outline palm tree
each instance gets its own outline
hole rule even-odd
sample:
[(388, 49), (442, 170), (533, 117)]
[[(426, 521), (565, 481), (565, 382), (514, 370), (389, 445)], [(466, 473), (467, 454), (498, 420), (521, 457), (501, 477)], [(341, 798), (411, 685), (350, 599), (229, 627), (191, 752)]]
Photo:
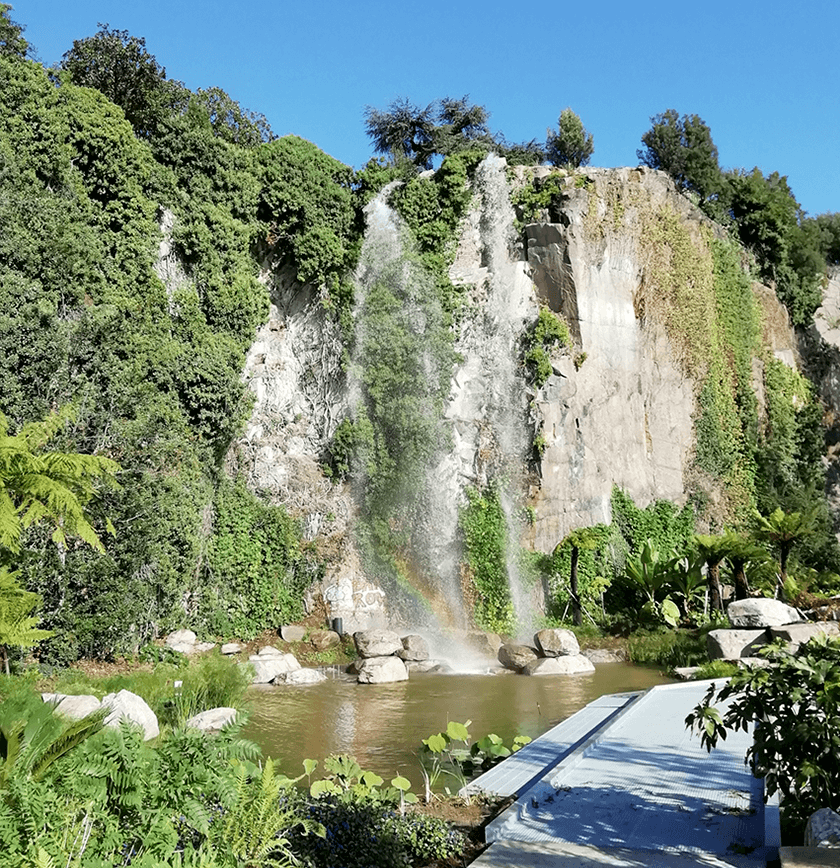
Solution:
[(753, 533), (757, 539), (772, 543), (778, 549), (779, 561), (779, 571), (776, 589), (776, 598), (784, 598), (784, 587), (787, 577), (787, 567), (789, 555), (794, 545), (815, 532), (819, 508), (815, 507), (805, 512), (786, 512), (778, 506), (769, 516), (763, 516), (755, 510), (756, 527)]
[(576, 529), (569, 534), (555, 547), (554, 555), (565, 545), (569, 545), (571, 549), (570, 578), (570, 593), (572, 605), (573, 621), (576, 626), (582, 626), (582, 608), (579, 594), (578, 575), (579, 551), (594, 551), (603, 545), (609, 533), (609, 528), (605, 525), (600, 524), (592, 527)]

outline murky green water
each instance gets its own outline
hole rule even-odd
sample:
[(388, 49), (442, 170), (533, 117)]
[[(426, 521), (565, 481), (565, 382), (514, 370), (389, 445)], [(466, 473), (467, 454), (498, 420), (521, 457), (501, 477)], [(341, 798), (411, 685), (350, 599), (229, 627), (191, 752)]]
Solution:
[(644, 689), (671, 681), (654, 670), (623, 664), (598, 665), (595, 674), (566, 677), (526, 677), (505, 673), (497, 675), (448, 674), (412, 675), (410, 681), (384, 685), (361, 685), (351, 681), (331, 680), (320, 685), (255, 688), (248, 694), (253, 714), (243, 734), (260, 744), (265, 754), (274, 757), (284, 774), (298, 775), (303, 758), (321, 759), (332, 753), (352, 753), (363, 767), (388, 778), (400, 771), (418, 788), (421, 781), (415, 752), (422, 739), (445, 728), (448, 721), (473, 720), (470, 730), (473, 740), (493, 731), (507, 740), (520, 733), (535, 737), (603, 694)]

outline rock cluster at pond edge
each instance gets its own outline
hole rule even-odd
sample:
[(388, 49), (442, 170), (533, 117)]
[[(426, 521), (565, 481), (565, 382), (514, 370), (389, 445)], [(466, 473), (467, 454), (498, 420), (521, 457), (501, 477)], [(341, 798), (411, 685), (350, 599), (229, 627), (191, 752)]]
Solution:
[(595, 667), (592, 661), (582, 654), (576, 637), (572, 631), (560, 628), (550, 628), (539, 631), (534, 637), (534, 647), (513, 643), (502, 645), (498, 651), (498, 660), (506, 668), (524, 675), (574, 675), (594, 672)]

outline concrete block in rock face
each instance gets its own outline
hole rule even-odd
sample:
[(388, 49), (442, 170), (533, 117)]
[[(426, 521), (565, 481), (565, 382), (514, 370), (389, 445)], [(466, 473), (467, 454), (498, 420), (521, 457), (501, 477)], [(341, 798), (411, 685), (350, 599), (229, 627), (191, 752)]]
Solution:
[(279, 628), (280, 635), (283, 641), (291, 643), (303, 641), (306, 631), (304, 627), (300, 625), (284, 625)]
[(165, 641), (165, 646), (177, 650), (181, 650), (181, 646), (188, 646), (195, 645), (197, 637), (195, 633), (188, 629), (180, 629), (168, 635)]
[(595, 671), (595, 666), (590, 660), (582, 655), (565, 655), (561, 657), (552, 657), (538, 658), (525, 665), (521, 670), (520, 674), (532, 676), (557, 675), (574, 675), (591, 673)]
[(98, 710), (101, 706), (100, 700), (96, 696), (90, 695), (71, 695), (43, 693), (41, 695), (44, 702), (53, 704), (56, 712), (75, 720), (81, 719)]
[(623, 652), (610, 649), (587, 649), (580, 652), (595, 665), (610, 663), (621, 663), (626, 661), (626, 656)]
[(498, 650), (497, 655), (499, 662), (506, 668), (518, 671), (522, 669), (525, 665), (538, 658), (536, 650), (528, 646), (513, 644), (504, 644)]
[(374, 684), (394, 682), (408, 680), (409, 675), (404, 662), (400, 658), (393, 656), (381, 657), (365, 658), (358, 674), (358, 682)]
[(402, 648), (396, 655), (405, 661), (423, 661), (428, 660), (429, 656), (428, 644), (424, 638), (415, 634), (411, 634), (401, 638)]
[(144, 731), (144, 741), (159, 736), (159, 725), (155, 714), (144, 700), (139, 696), (124, 689), (116, 693), (109, 694), (104, 697), (101, 704), (105, 708), (110, 709), (110, 713), (105, 717), (104, 725), (118, 728), (121, 720), (127, 720), (141, 727)]
[(534, 641), (537, 648), (541, 652), (543, 657), (554, 657), (580, 654), (580, 649), (578, 641), (574, 633), (570, 630), (559, 628), (541, 630), (534, 635)]
[(286, 684), (301, 685), (316, 684), (326, 681), (327, 677), (324, 673), (312, 668), (302, 668), (277, 675), (272, 683), (277, 684), (283, 683)]
[(233, 642), (231, 643), (226, 643), (221, 646), (221, 653), (227, 656), (237, 654), (244, 650), (245, 646), (240, 643)]
[(341, 643), (341, 638), (338, 633), (328, 630), (314, 631), (310, 636), (309, 640), (316, 650), (322, 651)]
[(210, 733), (220, 731), (235, 719), (238, 712), (235, 708), (229, 707), (219, 707), (206, 710), (195, 715), (186, 721), (186, 727), (191, 728)]
[(252, 683), (257, 684), (271, 683), (279, 674), (293, 671), (302, 667), (293, 654), (277, 654), (273, 655), (251, 655), (248, 660), (254, 668), (255, 674)]
[(788, 643), (790, 652), (794, 653), (798, 650), (800, 645), (804, 644), (814, 637), (822, 634), (832, 637), (840, 636), (840, 625), (836, 622), (804, 622), (769, 628), (768, 632), (772, 639), (781, 639)]
[(806, 824), (804, 839), (805, 847), (816, 847), (830, 849), (840, 848), (840, 815), (831, 809), (826, 807), (814, 812), (809, 818)]
[(778, 600), (766, 598), (751, 598), (732, 602), (727, 609), (727, 615), (733, 628), (762, 628), (780, 626), (797, 622), (802, 620), (797, 611)]
[(366, 631), (358, 631), (352, 635), (359, 655), (363, 658), (371, 658), (386, 657), (398, 653), (403, 647), (400, 637), (394, 632), (386, 630), (370, 630)]
[(753, 656), (756, 649), (768, 643), (767, 631), (763, 629), (718, 629), (709, 632), (706, 638), (707, 650), (710, 660), (720, 659), (731, 660)]

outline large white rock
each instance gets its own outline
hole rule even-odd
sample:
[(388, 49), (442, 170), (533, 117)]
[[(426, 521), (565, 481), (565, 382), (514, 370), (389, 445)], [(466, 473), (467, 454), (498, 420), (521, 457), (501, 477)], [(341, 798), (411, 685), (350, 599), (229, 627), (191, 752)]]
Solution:
[(235, 708), (227, 707), (218, 707), (212, 709), (206, 710), (195, 715), (186, 721), (186, 726), (206, 732), (218, 732), (235, 719), (238, 712)]
[(814, 812), (809, 818), (806, 824), (804, 839), (805, 847), (815, 847), (829, 849), (835, 849), (840, 848), (840, 815), (831, 809), (827, 807)]
[(572, 631), (561, 628), (549, 628), (540, 631), (534, 635), (534, 641), (537, 648), (544, 657), (554, 657), (580, 654), (580, 648), (577, 638)]
[(289, 643), (303, 641), (307, 629), (300, 625), (284, 625), (279, 628), (280, 637), (285, 641)]
[(497, 656), (499, 661), (504, 667), (515, 671), (519, 671), (527, 664), (538, 658), (536, 650), (528, 646), (510, 643), (503, 645), (498, 649)]
[(767, 598), (750, 598), (732, 602), (727, 609), (727, 614), (731, 624), (735, 628), (762, 628), (780, 626), (797, 622), (802, 620), (797, 611), (791, 607), (778, 600)]
[(402, 639), (395, 632), (387, 630), (367, 630), (354, 633), (353, 638), (359, 655), (363, 658), (372, 658), (385, 657), (396, 654), (403, 649)]
[(197, 637), (194, 632), (188, 629), (180, 629), (168, 635), (165, 641), (165, 646), (177, 650), (181, 650), (180, 646), (195, 645)]
[(595, 666), (590, 660), (582, 655), (565, 655), (561, 657), (554, 657), (538, 658), (525, 665), (521, 670), (521, 674), (534, 676), (553, 675), (574, 675), (591, 673), (595, 671)]
[(221, 646), (221, 653), (227, 656), (236, 654), (244, 650), (245, 646), (237, 642), (232, 642), (230, 643), (226, 643)]
[(284, 656), (286, 652), (281, 651), (273, 646), (264, 646), (258, 650), (258, 655), (262, 657), (272, 657)]
[(358, 674), (358, 682), (374, 684), (394, 682), (408, 680), (409, 675), (405, 664), (400, 658), (394, 656), (364, 658)]
[(401, 638), (402, 648), (396, 655), (405, 661), (424, 661), (429, 659), (429, 649), (426, 640), (420, 636), (415, 634), (411, 634)]
[(789, 650), (793, 653), (797, 652), (800, 646), (816, 636), (824, 634), (830, 637), (837, 637), (840, 633), (840, 625), (834, 621), (829, 622), (804, 622), (769, 628), (768, 632), (772, 639), (780, 638), (787, 642)]
[(111, 710), (104, 720), (105, 726), (118, 727), (122, 720), (127, 720), (141, 727), (144, 731), (144, 741), (158, 736), (160, 731), (157, 719), (155, 714), (142, 697), (124, 689), (107, 695), (103, 699), (101, 705)]
[(81, 719), (98, 710), (101, 706), (100, 700), (96, 696), (90, 695), (68, 695), (57, 693), (43, 693), (42, 698), (44, 702), (53, 704), (56, 711), (65, 716), (76, 720)]
[(768, 643), (767, 631), (763, 629), (719, 629), (708, 632), (706, 639), (707, 649), (710, 660), (720, 659), (731, 660), (755, 656), (756, 649)]
[(251, 655), (248, 662), (253, 666), (255, 674), (252, 683), (257, 684), (269, 683), (282, 673), (290, 672), (301, 668), (300, 664), (292, 654), (283, 654), (279, 652), (275, 654), (265, 654)]
[(274, 678), (273, 683), (277, 684), (281, 683), (299, 685), (317, 684), (326, 681), (327, 677), (323, 672), (310, 668), (300, 668), (289, 672), (281, 673)]

